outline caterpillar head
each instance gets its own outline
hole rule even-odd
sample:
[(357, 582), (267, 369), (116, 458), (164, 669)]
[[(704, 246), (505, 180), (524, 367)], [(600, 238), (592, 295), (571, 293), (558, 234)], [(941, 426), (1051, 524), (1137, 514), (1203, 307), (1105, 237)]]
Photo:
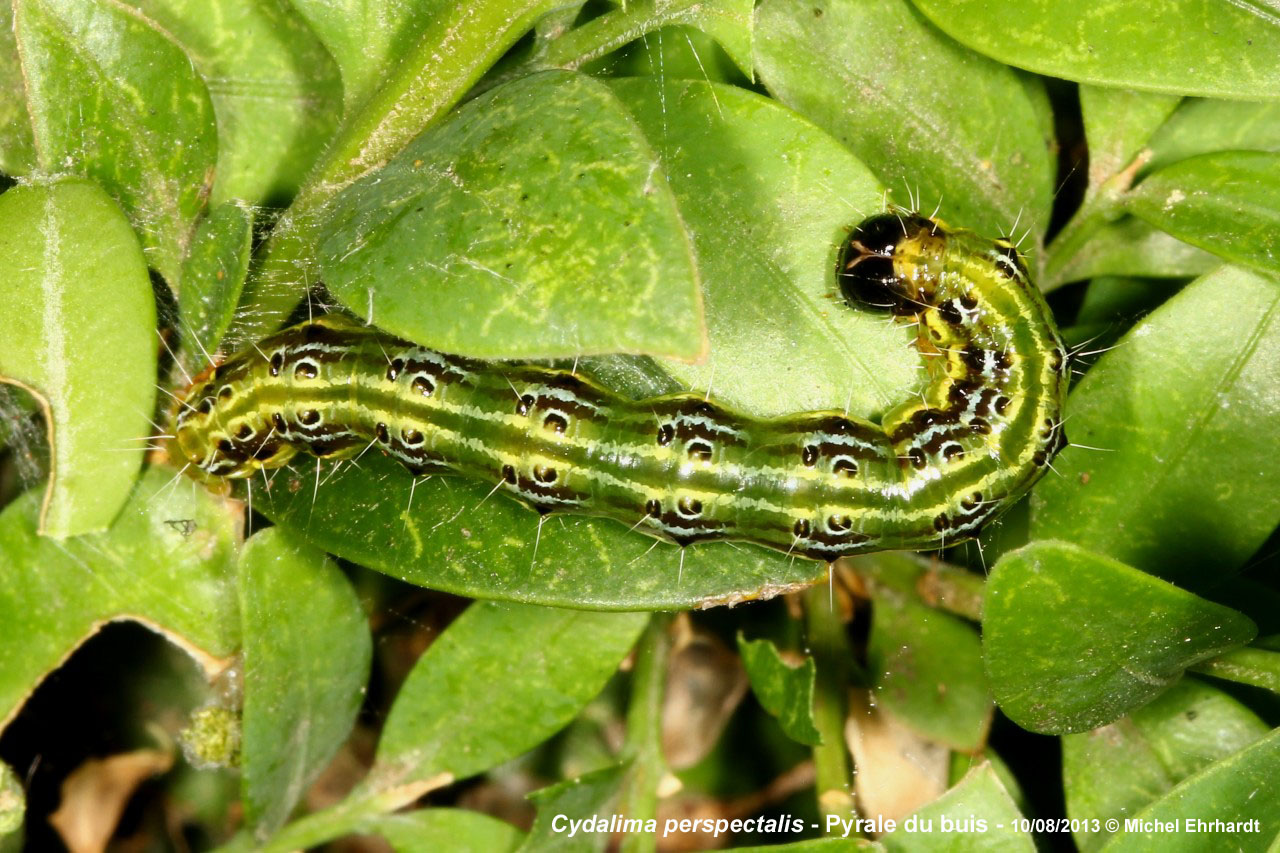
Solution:
[(891, 312), (902, 317), (918, 314), (927, 302), (937, 280), (929, 260), (940, 255), (946, 239), (946, 232), (941, 223), (915, 214), (889, 212), (870, 217), (855, 227), (842, 244), (839, 252), (836, 277), (842, 295), (849, 306)]
[(234, 386), (226, 381), (227, 364), (218, 368), (205, 371), (180, 395), (172, 419), (174, 437), (168, 445), (171, 461), (197, 478), (211, 482), (248, 477), (261, 467), (273, 467), (282, 463), (293, 453), (257, 412), (237, 404), (239, 396)]

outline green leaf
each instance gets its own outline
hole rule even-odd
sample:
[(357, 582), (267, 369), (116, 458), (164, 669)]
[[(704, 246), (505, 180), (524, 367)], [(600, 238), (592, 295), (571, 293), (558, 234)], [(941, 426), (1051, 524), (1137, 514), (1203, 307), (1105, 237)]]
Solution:
[[(1091, 327), (1114, 325), (1118, 322), (1131, 322), (1157, 308), (1179, 290), (1178, 283), (1162, 279), (1111, 277), (1098, 277), (1088, 284), (1076, 316), (1076, 326)], [(1111, 344), (1094, 341), (1087, 345), (1089, 350), (1105, 348)]]
[(570, 821), (579, 821), (595, 816), (607, 819), (613, 813), (612, 804), (617, 800), (629, 766), (624, 764), (605, 768), (543, 788), (528, 795), (537, 807), (537, 815), (528, 836), (519, 849), (520, 853), (603, 850), (611, 837), (611, 833), (579, 832), (570, 837), (567, 831)]
[(1172, 163), (1201, 154), (1230, 150), (1280, 151), (1280, 103), (1229, 101), (1209, 99), (1187, 99), (1153, 136), (1149, 143), (1153, 156), (1146, 169), (1149, 173)]
[(1107, 352), (1072, 393), (1066, 408), (1070, 440), (1103, 450), (1068, 446), (1053, 463), (1058, 474), (1045, 477), (1032, 493), (1032, 538), (1069, 540), (1162, 577), (1207, 583), (1245, 563), (1280, 521), (1280, 493), (1272, 485), (1280, 475), (1280, 460), (1274, 453), (1274, 425), (1280, 415), (1280, 400), (1273, 391), (1280, 386), (1280, 285), (1239, 268), (1224, 267), (1192, 283), (1133, 328), (1111, 352)]
[[(214, 208), (200, 224), (183, 264), (179, 306), (182, 336), (187, 356), (193, 360), (217, 352), (223, 337), (233, 318), (249, 266), (253, 236), (251, 212), (241, 203), (227, 202)], [(207, 365), (197, 362), (200, 370)]]
[(926, 738), (960, 751), (975, 752), (985, 743), (993, 709), (983, 673), (982, 652), (976, 629), (962, 620), (899, 595), (887, 594), (874, 598), (872, 623), (867, 652), (867, 665), (878, 702), (912, 730)]
[(685, 388), (710, 389), (718, 400), (760, 417), (820, 409), (841, 409), (864, 415), (879, 414), (911, 394), (919, 382), (920, 358), (903, 346), (905, 332), (874, 313), (851, 310), (832, 299), (836, 249), (849, 228), (879, 206), (882, 188), (871, 173), (826, 133), (772, 101), (733, 87), (691, 81), (618, 80), (613, 87), (657, 150), (694, 244), (702, 281), (710, 349), (709, 357), (697, 365), (663, 359), (660, 366)]
[(398, 59), (410, 51), (425, 29), (441, 25), (442, 20), (460, 11), (452, 0), (402, 0), (373, 4), (357, 0), (289, 0), (291, 4), (307, 22), (333, 57), (341, 73), (343, 97), (348, 113), (366, 101)]
[[(664, 32), (673, 37), (680, 25), (688, 25), (715, 39), (741, 73), (749, 78), (753, 77), (753, 0), (632, 0), (617, 9), (598, 16), (554, 38), (541, 40), (527, 63), (533, 67), (579, 68), (631, 43), (643, 38), (646, 50), (653, 48), (648, 41), (661, 42)], [(621, 67), (606, 66), (612, 76), (628, 76), (628, 65), (624, 62)], [(702, 70), (702, 60), (694, 56), (693, 62)], [(705, 79), (709, 76), (699, 71), (698, 79)], [(687, 76), (677, 69), (674, 76)]]
[(951, 853), (968, 853), (972, 851), (1027, 851), (1031, 853), (1036, 849), (1031, 835), (1011, 825), (1022, 816), (990, 765), (985, 764), (975, 768), (958, 784), (933, 802), (908, 817), (899, 828), (879, 839), (889, 853), (916, 853), (936, 850)]
[(1041, 541), (1005, 555), (994, 568), (987, 585), (983, 624), (983, 639), (986, 668), (997, 703), (1007, 716), (1026, 729), (1045, 733), (1080, 732), (1110, 722), (1154, 699), (1177, 681), (1187, 667), (1247, 643), (1257, 633), (1253, 622), (1238, 612), (1203, 599), (1124, 564), (1065, 542)]
[(1052, 282), (1046, 282), (1046, 290), (1069, 282), (1109, 275), (1122, 276), (1176, 278), (1197, 276), (1209, 272), (1222, 264), (1221, 258), (1181, 241), (1134, 216), (1124, 216), (1118, 220), (1102, 225), (1077, 252), (1073, 254)]
[(1068, 817), (1086, 822), (1074, 837), (1083, 851), (1097, 850), (1113, 833), (1090, 830), (1089, 820), (1122, 819), (1133, 815), (1189, 775), (1267, 735), (1268, 726), (1249, 709), (1220, 690), (1186, 678), (1129, 717), (1090, 732), (1068, 735), (1062, 739), (1064, 784)]
[(11, 3), (0, 4), (0, 173), (14, 176), (25, 175), (33, 170), (36, 160), (29, 116), (27, 112), (22, 70), (13, 29), (13, 8)]
[(404, 813), (383, 815), (362, 821), (355, 830), (361, 833), (376, 834), (385, 839), (396, 853), (431, 853), (442, 850), (456, 851), (456, 853), (502, 853), (514, 850), (520, 843), (522, 835), (514, 826), (482, 813), (455, 808), (429, 808)]
[(254, 507), (328, 552), (414, 584), (472, 597), (596, 609), (653, 610), (724, 604), (769, 597), (809, 584), (824, 576), (827, 566), (757, 547), (710, 543), (680, 548), (630, 531), (620, 522), (572, 515), (540, 516), (514, 501), (493, 495), (491, 487), (448, 475), (416, 481), (387, 456), (367, 454), (358, 465), (322, 471), (315, 461), (298, 462), (279, 473), (269, 494), (255, 487)]
[[(1157, 849), (1164, 851), (1196, 851), (1206, 849), (1206, 838), (1213, 838), (1213, 848), (1246, 851), (1274, 850), (1275, 828), (1280, 822), (1280, 729), (1198, 772), (1133, 817), (1134, 822), (1158, 821), (1166, 825), (1176, 822), (1178, 832), (1157, 829), (1128, 831), (1116, 835), (1102, 849), (1110, 853), (1124, 853)], [(1188, 832), (1185, 821), (1234, 822), (1234, 829), (1207, 829)]]
[(1243, 684), (1249, 684), (1266, 689), (1274, 693), (1280, 693), (1280, 649), (1272, 650), (1264, 647), (1240, 649), (1199, 665), (1196, 671), (1209, 675)]
[(279, 527), (259, 532), (247, 542), (240, 556), (239, 593), (242, 620), (244, 689), (241, 787), (247, 820), (258, 840), (264, 840), (286, 820), (305, 790), (346, 739), (362, 701), (369, 670), (371, 643), (366, 617), (345, 575), (321, 552), (299, 542)]
[(964, 45), (1003, 62), (1043, 74), (1087, 83), (1135, 90), (1256, 100), (1280, 97), (1280, 20), (1269, 7), (1202, 0), (1168, 0), (1157, 11), (1127, 3), (1093, 4), (1060, 3), (1042, 0), (915, 0), (917, 6), (941, 29)]
[(1126, 198), (1125, 206), (1128, 211), (1179, 239), (1231, 261), (1271, 272), (1280, 272), (1280, 169), (1280, 154), (1260, 152), (1223, 152), (1203, 155), (1178, 162), (1154, 173), (1141, 182)]
[[(252, 340), (278, 329), (303, 296), (297, 285), (315, 277), (318, 231), (326, 219), (324, 212), (337, 193), (356, 180), (379, 169), (457, 103), (489, 67), (547, 10), (559, 5), (559, 0), (473, 0), (465, 3), (435, 2), (420, 7), (426, 23), (419, 27), (405, 22), (407, 44), (394, 55), (380, 53), (386, 31), (381, 24), (364, 32), (365, 4), (345, 1), (343, 7), (315, 0), (299, 0), (300, 8), (346, 72), (355, 51), (365, 51), (372, 58), (370, 82), (392, 69), (360, 109), (351, 111), (291, 205), (274, 228), (249, 294), (252, 311), (246, 312), (237, 337)], [(370, 16), (386, 14), (385, 22), (397, 32), (404, 18), (382, 4), (368, 7)], [(351, 92), (355, 81), (344, 80), (346, 91)]]
[(9, 319), (0, 342), (0, 375), (36, 396), (49, 429), (53, 471), (41, 515), (41, 532), (59, 538), (107, 528), (128, 497), (143, 458), (143, 439), (152, 432), (148, 420), (154, 408), (156, 366), (155, 305), (151, 284), (138, 242), (119, 208), (101, 189), (87, 181), (74, 179), (16, 187), (0, 196), (0, 256), (7, 274), (0, 292), (0, 315)]
[[(616, 53), (604, 56), (599, 62), (608, 69), (609, 76), (622, 78), (644, 76), (651, 76), (666, 80), (679, 79), (746, 85), (746, 79), (727, 52), (711, 36), (691, 26), (676, 25), (659, 29), (645, 35), (643, 39), (625, 46)], [(754, 18), (749, 8), (745, 19), (750, 23)], [(628, 4), (628, 9), (634, 8), (635, 4)], [(750, 50), (745, 56), (750, 59)]]
[(945, 39), (904, 0), (768, 0), (757, 9), (757, 69), (773, 94), (840, 139), (894, 191), (904, 190), (903, 204), (916, 200), (927, 214), (939, 203), (942, 216), (992, 237), (1010, 232), (1016, 220), (1038, 245), (1048, 222), (1054, 187), (1054, 167), (1049, 140), (1042, 135), (1036, 102), (1045, 99), (1042, 87)]
[(455, 779), (466, 778), (523, 753), (561, 729), (600, 691), (636, 640), (646, 621), (647, 615), (594, 613), (533, 606), (477, 602), (452, 624), (418, 661), (396, 697), (382, 734), (370, 783), (375, 788), (433, 779), (442, 774)]
[(286, 4), (251, 0), (126, 0), (157, 22), (180, 43), (207, 85), (218, 125), (217, 171), (210, 199), (212, 205), (236, 199), (255, 204), (280, 204), (292, 196), (335, 129), (341, 110), (342, 88), (337, 66), (301, 17)]
[(172, 283), (177, 280), (179, 266), (213, 174), (217, 146), (214, 113), (206, 88), (182, 50), (152, 22), (127, 6), (105, 0), (16, 0), (15, 26), (40, 167), (49, 172), (75, 171), (100, 182), (125, 208), (139, 233), (151, 264)]
[(1153, 135), (1180, 103), (1181, 97), (1083, 85), (1078, 89), (1088, 149), (1089, 187), (1098, 187), (1130, 166)]
[(784, 661), (774, 644), (768, 639), (746, 641), (740, 631), (736, 640), (753, 692), (763, 708), (777, 719), (787, 736), (800, 743), (812, 746), (820, 745), (822, 739), (814, 721), (813, 704), (816, 668), (812, 658), (806, 656), (802, 664), (796, 666)]
[(465, 105), (446, 123), (421, 137), (382, 170), (339, 195), (320, 243), (320, 263), (326, 283), (338, 298), (387, 330), (436, 349), (481, 357), (551, 357), (610, 352), (643, 352), (695, 357), (705, 348), (697, 276), (689, 238), (653, 153), (636, 126), (605, 85), (581, 75), (555, 71), (512, 82)]
[(11, 720), (37, 683), (58, 666), (79, 644), (109, 621), (131, 619), (165, 635), (193, 655), (209, 671), (217, 672), (226, 664), (217, 660), (232, 653), (240, 640), (232, 584), (233, 551), (239, 522), (213, 496), (174, 481), (175, 471), (153, 467), (144, 474), (124, 509), (108, 532), (57, 542), (38, 536), (34, 525), (40, 498), (29, 492), (0, 512), (0, 551), (6, 558), (0, 565), (0, 730)]

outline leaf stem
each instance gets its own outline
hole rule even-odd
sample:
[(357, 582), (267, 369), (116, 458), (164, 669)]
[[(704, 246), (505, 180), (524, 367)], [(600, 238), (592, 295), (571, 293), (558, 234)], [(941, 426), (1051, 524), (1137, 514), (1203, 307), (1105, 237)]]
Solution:
[(823, 742), (813, 749), (818, 805), (823, 815), (833, 814), (847, 819), (854, 810), (854, 801), (850, 786), (851, 768), (844, 734), (852, 653), (844, 626), (824, 585), (816, 584), (805, 592), (806, 627), (808, 649), (816, 664), (816, 677), (814, 703), (814, 720)]
[[(638, 645), (627, 714), (627, 731), (622, 753), (623, 759), (631, 762), (622, 802), (623, 811), (627, 818), (643, 821), (656, 818), (659, 785), (666, 770), (662, 744), (662, 714), (671, 642), (669, 629), (673, 615), (667, 613), (653, 613)], [(646, 833), (628, 833), (620, 848), (629, 853), (647, 853), (656, 849), (656, 836)]]
[(1229, 652), (1189, 668), (1193, 671), (1238, 683), (1260, 687), (1280, 694), (1280, 652), (1263, 649), (1246, 647)]

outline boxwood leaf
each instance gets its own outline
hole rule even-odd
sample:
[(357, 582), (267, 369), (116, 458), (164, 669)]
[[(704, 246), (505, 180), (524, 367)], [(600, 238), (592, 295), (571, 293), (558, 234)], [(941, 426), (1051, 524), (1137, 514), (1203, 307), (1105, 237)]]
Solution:
[(82, 642), (108, 622), (129, 618), (165, 635), (196, 657), (208, 671), (218, 672), (239, 643), (239, 625), (232, 586), (234, 549), (239, 520), (207, 492), (178, 483), (173, 470), (152, 467), (141, 477), (131, 498), (108, 531), (58, 542), (37, 535), (34, 525), (40, 497), (29, 492), (0, 512), (0, 550), (5, 556), (0, 573), (0, 729), (11, 720), (37, 683), (56, 667)]
[(177, 281), (180, 262), (213, 177), (217, 145), (214, 111), (205, 86), (185, 53), (149, 19), (124, 4), (97, 0), (21, 0), (15, 4), (15, 24), (35, 142), (41, 167), (48, 172), (74, 171), (94, 178), (122, 204), (138, 231), (151, 264), (172, 283)]
[(371, 642), (365, 615), (345, 575), (319, 551), (299, 541), (281, 528), (270, 528), (250, 537), (241, 554), (238, 579), (242, 626), (244, 693), (241, 762), (242, 803), (256, 838), (264, 840), (285, 821), (308, 786), (346, 739), (362, 701), (370, 666)]
[(1104, 355), (1072, 393), (1066, 409), (1068, 438), (1090, 447), (1067, 447), (1053, 463), (1057, 473), (1045, 477), (1033, 491), (1032, 537), (1070, 540), (1162, 577), (1207, 583), (1245, 563), (1280, 521), (1280, 492), (1272, 486), (1280, 476), (1280, 460), (1272, 451), (1280, 399), (1280, 284), (1235, 267), (1224, 267), (1193, 282), (1142, 321)]
[(364, 820), (355, 827), (356, 832), (380, 835), (396, 853), (431, 853), (445, 849), (459, 853), (503, 853), (516, 849), (522, 838), (522, 833), (512, 825), (482, 813), (458, 808), (426, 808), (402, 813), (382, 815)]
[(993, 710), (983, 671), (981, 646), (975, 628), (958, 618), (895, 594), (883, 594), (874, 599), (871, 632), (867, 648), (868, 665), (877, 701), (911, 729), (924, 737), (959, 751), (976, 752), (985, 742)]
[(530, 796), (537, 807), (537, 815), (526, 839), (519, 849), (520, 853), (535, 853), (539, 851), (590, 851), (603, 850), (611, 838), (610, 833), (580, 832), (570, 837), (566, 831), (569, 821), (577, 821), (596, 816), (607, 819), (625, 781), (629, 765), (623, 764), (604, 768), (535, 791)]
[(1211, 252), (1230, 261), (1273, 273), (1280, 272), (1280, 193), (1280, 153), (1230, 151), (1203, 155), (1180, 161), (1154, 173), (1141, 182), (1126, 198), (1125, 206), (1128, 211), (1181, 240)]
[(984, 601), (983, 642), (986, 668), (997, 703), (1008, 716), (1024, 728), (1045, 733), (1079, 732), (1108, 723), (1154, 699), (1176, 681), (1187, 667), (1247, 643), (1257, 633), (1253, 622), (1238, 612), (1206, 600), (1117, 561), (1065, 542), (1039, 541), (1003, 556), (991, 573)]
[(335, 201), (320, 244), (320, 263), (327, 285), (341, 300), (384, 329), (440, 350), (482, 357), (549, 357), (608, 352), (642, 352), (696, 358), (705, 347), (697, 273), (689, 238), (654, 153), (626, 111), (603, 83), (570, 72), (550, 72), (519, 79), (469, 102), (444, 123), (420, 137), (383, 169), (348, 188)]
[[(910, 832), (905, 824), (879, 839), (889, 853), (918, 853), (922, 851), (1024, 851), (1030, 853), (1036, 849), (1031, 835), (1011, 825), (1022, 815), (990, 765), (984, 764), (973, 769), (955, 786), (932, 803), (920, 809), (905, 821), (915, 820), (916, 829)], [(929, 822), (929, 830), (923, 828), (924, 822)]]
[(768, 0), (757, 9), (757, 69), (772, 93), (842, 141), (894, 191), (895, 200), (906, 206), (915, 199), (927, 214), (938, 204), (943, 218), (993, 237), (1009, 233), (1016, 221), (1036, 246), (1048, 221), (1054, 186), (1054, 168), (1035, 102), (1046, 99), (1039, 83), (1020, 78), (1014, 71), (966, 50), (940, 34), (905, 0)]
[[(1210, 765), (1182, 782), (1167, 794), (1136, 814), (1132, 819), (1151, 828), (1118, 833), (1102, 849), (1108, 853), (1151, 850), (1157, 845), (1161, 851), (1195, 851), (1205, 849), (1205, 838), (1210, 837), (1218, 848), (1245, 851), (1271, 851), (1275, 849), (1274, 829), (1280, 821), (1280, 728), (1265, 737)], [(1207, 828), (1194, 831), (1186, 830), (1186, 821), (1205, 821)], [(1175, 824), (1183, 831), (1173, 832), (1157, 828), (1149, 822), (1158, 822), (1163, 825)], [(1223, 822), (1223, 828), (1210, 828), (1214, 820)]]
[(822, 739), (814, 721), (813, 704), (816, 668), (812, 658), (806, 656), (803, 662), (797, 666), (784, 661), (774, 644), (768, 639), (746, 641), (740, 632), (737, 640), (740, 653), (754, 694), (765, 710), (775, 717), (788, 737), (800, 743), (812, 746), (821, 745)]
[(1081, 828), (1073, 832), (1078, 845), (1086, 852), (1098, 849), (1113, 834), (1104, 830), (1092, 832), (1090, 820), (1114, 818), (1123, 822), (1191, 774), (1265, 736), (1270, 728), (1246, 706), (1219, 690), (1192, 679), (1184, 679), (1147, 705), (1113, 724), (1088, 732), (1069, 735), (1062, 739), (1064, 784), (1068, 817), (1082, 820)]
[(207, 85), (218, 123), (217, 170), (209, 201), (214, 205), (235, 199), (254, 204), (281, 204), (291, 198), (334, 130), (341, 113), (342, 87), (336, 64), (303, 20), (287, 3), (258, 2), (254, 0), (125, 0), (153, 19), (178, 41)]
[(253, 236), (251, 211), (238, 202), (227, 202), (213, 208), (198, 228), (182, 269), (182, 284), (179, 296), (179, 312), (184, 349), (193, 373), (208, 367), (205, 359), (218, 351), (223, 337), (233, 318), (249, 267)]
[(1081, 82), (1136, 90), (1257, 100), (1280, 98), (1280, 27), (1274, 14), (1248, 5), (1223, 4), (1214, 0), (1170, 0), (1154, 15), (1151, 10), (1123, 3), (1101, 5), (1051, 2), (1044, 0), (915, 0), (917, 6), (941, 29), (961, 43), (997, 60), (1043, 74)]
[(632, 646), (646, 622), (647, 615), (595, 613), (525, 605), (477, 602), (452, 624), (418, 661), (396, 698), (386, 722), (368, 785), (375, 788), (437, 778), (465, 778), (519, 755), (549, 737), (571, 720), (602, 688)]
[(0, 377), (23, 386), (39, 400), (50, 436), (52, 472), (41, 516), (41, 532), (61, 538), (106, 528), (129, 496), (142, 461), (154, 406), (156, 366), (155, 305), (150, 281), (139, 243), (119, 207), (97, 186), (80, 178), (18, 186), (0, 196), (0, 256), (6, 271), (5, 285), (0, 290), (0, 315), (9, 319), (0, 341)]

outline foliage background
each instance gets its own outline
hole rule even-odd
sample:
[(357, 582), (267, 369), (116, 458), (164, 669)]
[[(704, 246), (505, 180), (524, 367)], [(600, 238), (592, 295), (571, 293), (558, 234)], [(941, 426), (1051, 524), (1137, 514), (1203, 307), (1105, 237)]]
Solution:
[[(1201, 0), (1073, 6), (1020, 0), (735, 0), (600, 2), (402, 0), (388, 4), (266, 0), (16, 0), (0, 7), (0, 317), (0, 372), (14, 388), (3, 400), (0, 477), (0, 849), (53, 844), (292, 849), (362, 833), (401, 849), (565, 847), (552, 815), (801, 816), (803, 835), (626, 837), (632, 849), (788, 841), (818, 850), (822, 814), (981, 816), (1010, 830), (971, 839), (978, 846), (1147, 850), (1151, 836), (1084, 825), (1069, 834), (1012, 829), (1016, 817), (1261, 819), (1263, 831), (1220, 840), (1265, 851), (1280, 833), (1277, 419), (1279, 414), (1280, 26), (1267, 10)], [(1035, 493), (976, 546), (851, 560), (818, 587), (826, 568), (739, 546), (657, 547), (613, 522), (567, 518), (540, 525), (528, 511), (449, 477), (417, 482), (378, 457), (333, 469), (302, 462), (229, 498), (179, 478), (144, 446), (190, 374), (312, 308), (341, 308), (424, 344), (480, 357), (555, 359), (636, 396), (697, 388), (756, 415), (829, 406), (872, 417), (915, 387), (916, 368), (902, 332), (834, 304), (828, 275), (842, 230), (889, 199), (985, 233), (1017, 236), (1077, 356), (1066, 449)], [(953, 844), (955, 838), (894, 833), (865, 843), (899, 851)], [(671, 616), (670, 612), (783, 594), (766, 602)]]

